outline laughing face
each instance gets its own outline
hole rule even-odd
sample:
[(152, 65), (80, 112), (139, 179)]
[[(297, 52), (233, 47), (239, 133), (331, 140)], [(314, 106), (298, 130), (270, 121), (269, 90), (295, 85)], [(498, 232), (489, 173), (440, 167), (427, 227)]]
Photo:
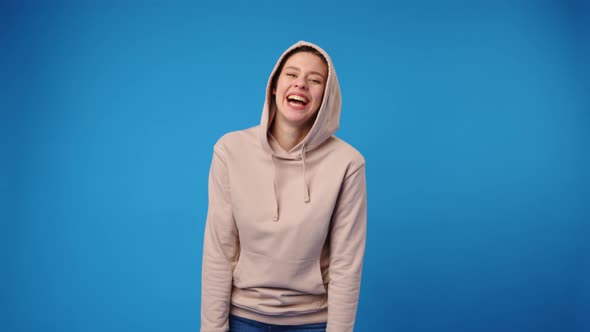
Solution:
[(313, 53), (305, 52), (299, 52), (290, 56), (285, 63), (278, 77), (275, 89), (273, 91), (278, 111), (275, 120), (290, 126), (301, 128), (311, 128), (315, 119), (315, 116), (321, 105), (325, 89), (328, 72), (327, 66), (323, 59)]

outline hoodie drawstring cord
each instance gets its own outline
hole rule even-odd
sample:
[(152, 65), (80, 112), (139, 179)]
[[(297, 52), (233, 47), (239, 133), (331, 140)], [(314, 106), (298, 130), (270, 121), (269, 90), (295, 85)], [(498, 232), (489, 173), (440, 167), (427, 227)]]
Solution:
[(276, 170), (274, 162), (274, 157), (272, 153), (271, 154), (271, 161), (273, 173), (273, 179), (274, 199), (275, 197), (274, 204), (273, 219), (276, 223), (279, 219), (279, 208), (278, 204), (277, 187), (277, 179)]
[(307, 203), (310, 201), (308, 184), (307, 183), (306, 175), (305, 158), (305, 144), (303, 144), (301, 150), (301, 154), (303, 173), (303, 182), (304, 198), (304, 202)]
[[(270, 156), (271, 158), (271, 162), (273, 173), (273, 182), (274, 198), (274, 202), (273, 221), (277, 222), (279, 219), (279, 206), (277, 188), (278, 183), (277, 180), (277, 175), (274, 156), (271, 152)], [(305, 155), (305, 146), (303, 143), (301, 151), (303, 186), (304, 202), (306, 203), (310, 202), (309, 190), (307, 182), (306, 172)]]

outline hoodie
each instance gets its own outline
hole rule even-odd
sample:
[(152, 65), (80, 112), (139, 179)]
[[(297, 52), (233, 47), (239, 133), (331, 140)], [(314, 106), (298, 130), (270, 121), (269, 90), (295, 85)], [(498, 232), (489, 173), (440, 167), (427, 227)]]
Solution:
[[(209, 178), (209, 200), (204, 239), (202, 269), (201, 332), (228, 331), (228, 314), (234, 315), (270, 324), (293, 325), (327, 322), (327, 331), (336, 332), (353, 331), (359, 293), (366, 234), (366, 190), (364, 158), (355, 148), (333, 135), (339, 127), (341, 107), (341, 93), (333, 63), (326, 52), (314, 44), (301, 41), (288, 48), (279, 59), (270, 76), (260, 124), (251, 128), (226, 134), (214, 146)], [(277, 110), (272, 92), (272, 80), (284, 57), (293, 49), (304, 45), (311, 46), (320, 52), (328, 62), (328, 75), (323, 99), (312, 128), (301, 142), (288, 151), (284, 150), (269, 133), (269, 128)]]

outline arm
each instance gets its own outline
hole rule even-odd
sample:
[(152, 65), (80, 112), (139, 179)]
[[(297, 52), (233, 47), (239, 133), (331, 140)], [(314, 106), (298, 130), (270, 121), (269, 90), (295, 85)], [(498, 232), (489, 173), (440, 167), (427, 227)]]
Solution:
[(215, 148), (209, 176), (209, 199), (207, 219), (205, 228), (202, 269), (201, 308), (201, 332), (223, 332), (228, 331), (228, 317), (232, 286), (232, 275), (240, 252), (238, 235), (232, 211), (226, 163), (222, 157), (224, 150), (222, 145), (218, 144)]
[(367, 212), (365, 167), (364, 163), (345, 178), (343, 183), (331, 222), (330, 239), (330, 263), (329, 272), (330, 280), (328, 288), (328, 311), (327, 332), (342, 332), (353, 331), (359, 294), (363, 259), (364, 255), (366, 235), (366, 216)]

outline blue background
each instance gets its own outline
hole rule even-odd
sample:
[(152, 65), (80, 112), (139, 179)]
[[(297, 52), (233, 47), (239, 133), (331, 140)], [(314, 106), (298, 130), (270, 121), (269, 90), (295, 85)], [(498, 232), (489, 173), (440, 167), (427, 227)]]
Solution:
[(13, 2), (2, 2), (0, 9), (0, 126), (2, 141), (0, 331), (197, 331), (199, 326), (201, 249), (207, 202), (207, 179), (213, 144), (222, 134), (258, 124), (268, 75), (282, 51), (301, 38), (319, 44), (331, 54), (340, 78), (343, 96), (342, 122), (338, 135), (358, 148), (367, 159), (369, 212), (368, 240), (356, 331), (590, 331), (590, 96), (590, 6), (585, 1), (456, 1), (358, 2), (347, 4), (341, 1), (261, 2), (168, 1), (128, 2)]

